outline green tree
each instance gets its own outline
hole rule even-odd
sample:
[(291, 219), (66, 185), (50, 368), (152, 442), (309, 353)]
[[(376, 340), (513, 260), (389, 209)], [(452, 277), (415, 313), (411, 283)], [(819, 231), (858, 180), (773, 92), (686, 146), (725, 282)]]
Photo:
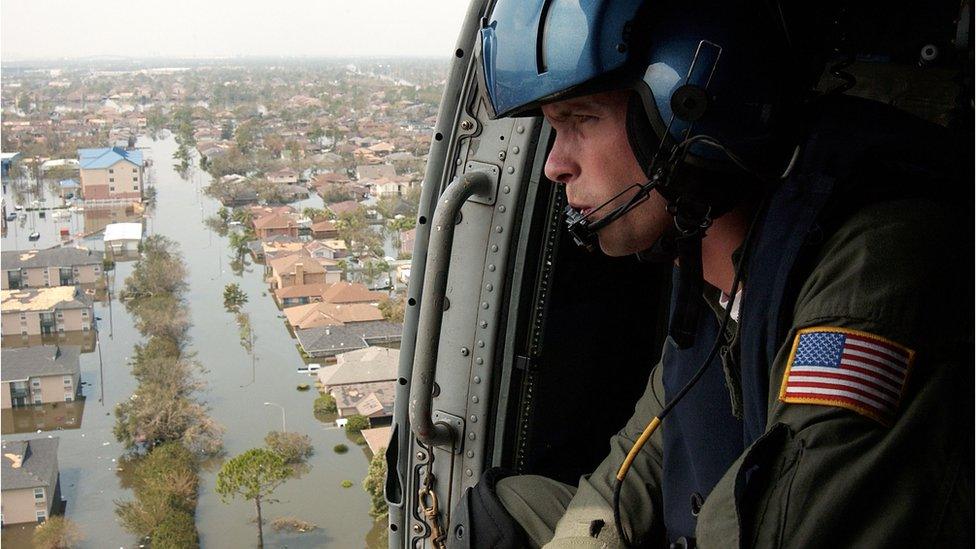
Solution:
[(366, 492), (370, 495), (371, 501), (371, 506), (369, 512), (370, 516), (377, 518), (387, 515), (388, 511), (388, 506), (384, 496), (384, 489), (387, 470), (387, 465), (385, 457), (385, 448), (381, 448), (373, 456), (369, 465), (367, 475), (363, 481), (363, 486)]
[(362, 415), (356, 414), (348, 417), (345, 429), (347, 433), (354, 434), (359, 434), (362, 430), (370, 427), (369, 418)]
[(243, 291), (238, 283), (230, 283), (225, 286), (223, 294), (223, 298), (225, 309), (229, 312), (238, 313), (242, 305), (248, 301), (248, 295)]
[(246, 154), (250, 153), (254, 145), (256, 139), (253, 122), (247, 121), (238, 126), (235, 132), (235, 139), (237, 147), (241, 153)]
[(322, 394), (314, 400), (313, 409), (313, 414), (317, 416), (325, 416), (337, 413), (337, 404), (335, 398), (329, 394)]
[(44, 523), (37, 526), (32, 536), (32, 542), (34, 547), (42, 549), (68, 549), (77, 545), (83, 538), (79, 527), (72, 521), (62, 516), (55, 515), (47, 518)]
[(122, 299), (137, 300), (144, 297), (150, 297), (161, 294), (171, 294), (175, 296), (181, 296), (186, 291), (187, 285), (185, 281), (188, 273), (177, 243), (167, 237), (157, 234), (146, 237), (142, 244), (142, 257), (136, 263), (131, 275), (126, 278), (122, 292)]
[[(164, 531), (167, 523), (181, 522), (181, 517), (190, 517), (189, 529), (194, 539), (198, 536), (192, 519), (196, 507), (199, 481), (196, 462), (192, 454), (179, 443), (168, 443), (157, 447), (147, 455), (136, 460), (132, 477), (132, 488), (135, 495), (135, 501), (115, 501), (116, 512), (124, 528), (134, 534), (153, 539), (153, 547), (157, 547), (157, 536), (164, 540), (173, 538), (173, 534)], [(167, 547), (184, 547), (189, 546), (170, 543)]]
[(250, 240), (246, 233), (239, 233), (233, 232), (229, 234), (229, 245), (234, 255), (235, 259), (239, 260), (244, 257), (248, 250), (247, 246)]
[(280, 456), (273, 451), (261, 448), (255, 448), (240, 454), (223, 465), (217, 475), (216, 490), (224, 502), (239, 496), (247, 500), (253, 500), (256, 505), (259, 547), (263, 547), (263, 523), (261, 503), (271, 495), (291, 474), (291, 470)]
[(195, 523), (194, 515), (186, 512), (174, 512), (165, 516), (153, 533), (150, 539), (150, 546), (155, 549), (182, 549), (199, 547), (199, 538)]

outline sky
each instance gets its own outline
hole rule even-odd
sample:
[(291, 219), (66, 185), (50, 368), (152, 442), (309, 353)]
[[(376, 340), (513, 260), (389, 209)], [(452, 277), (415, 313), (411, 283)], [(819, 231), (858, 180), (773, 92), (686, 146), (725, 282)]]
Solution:
[(452, 53), (468, 4), (467, 0), (275, 0), (271, 2), (243, 0), (137, 0), (132, 2), (79, 0), (1, 0), (0, 5), (0, 59), (7, 61), (115, 56), (130, 57), (185, 57), (282, 56), (293, 57), (404, 56), (447, 57)]

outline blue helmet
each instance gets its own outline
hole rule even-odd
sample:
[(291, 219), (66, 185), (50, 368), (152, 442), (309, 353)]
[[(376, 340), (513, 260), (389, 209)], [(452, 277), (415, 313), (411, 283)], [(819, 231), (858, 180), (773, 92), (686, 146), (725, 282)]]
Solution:
[[(634, 151), (645, 170), (659, 145), (676, 144), (695, 136), (706, 136), (756, 167), (779, 165), (792, 147), (783, 147), (784, 122), (820, 73), (797, 57), (779, 9), (762, 0), (643, 1), (639, 0), (498, 0), (481, 28), (481, 79), (492, 117), (538, 114), (538, 108), (545, 103), (613, 89), (633, 89), (640, 101), (632, 101), (627, 125)], [(689, 148), (690, 157), (708, 164), (725, 163), (727, 155), (713, 147), (697, 145)]]

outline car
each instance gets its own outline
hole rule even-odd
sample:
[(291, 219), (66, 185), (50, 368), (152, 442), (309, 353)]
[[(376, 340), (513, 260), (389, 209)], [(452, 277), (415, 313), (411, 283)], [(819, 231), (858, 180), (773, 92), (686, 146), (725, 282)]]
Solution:
[(29, 241), (36, 241), (40, 239), (40, 235), (38, 231), (34, 231), (30, 233), (28, 237)]
[(9, 212), (11, 213), (6, 214), (6, 220), (8, 221), (12, 221), (17, 219), (17, 213), (13, 212)]

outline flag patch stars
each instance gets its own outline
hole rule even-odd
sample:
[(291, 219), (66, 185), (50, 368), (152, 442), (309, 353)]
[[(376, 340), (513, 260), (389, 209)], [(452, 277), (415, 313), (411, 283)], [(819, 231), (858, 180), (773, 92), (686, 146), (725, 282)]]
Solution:
[(903, 395), (910, 368), (914, 359), (914, 351), (884, 338), (860, 331), (831, 327), (814, 327), (801, 330), (796, 335), (778, 399), (785, 402), (843, 407), (872, 418), (887, 426), (892, 423)]

